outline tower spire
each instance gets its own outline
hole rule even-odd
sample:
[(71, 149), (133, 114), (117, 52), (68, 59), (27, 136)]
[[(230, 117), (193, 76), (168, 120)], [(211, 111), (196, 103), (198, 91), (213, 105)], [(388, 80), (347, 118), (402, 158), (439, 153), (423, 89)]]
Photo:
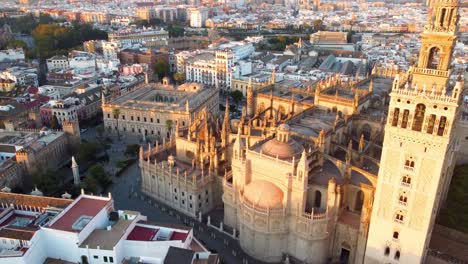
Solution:
[(223, 122), (221, 133), (222, 135), (222, 146), (225, 147), (228, 145), (230, 130), (229, 108), (229, 102), (227, 98), (226, 100), (226, 105)]
[(252, 83), (252, 79), (250, 77), (249, 79), (247, 89), (247, 116), (249, 117), (253, 117), (254, 111), (254, 100)]

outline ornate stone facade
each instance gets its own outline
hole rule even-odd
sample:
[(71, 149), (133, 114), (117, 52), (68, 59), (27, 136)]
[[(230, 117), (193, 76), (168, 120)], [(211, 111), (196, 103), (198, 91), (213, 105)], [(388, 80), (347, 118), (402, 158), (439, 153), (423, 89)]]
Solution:
[(196, 117), (198, 113), (204, 109), (208, 112), (214, 113), (218, 113), (218, 90), (205, 88), (202, 85), (194, 83), (188, 83), (178, 86), (170, 85), (165, 78), (163, 84), (153, 84), (147, 85), (132, 91), (108, 102), (104, 100), (102, 104), (105, 128), (110, 132), (115, 134), (118, 129), (120, 134), (146, 135), (145, 136), (161, 139), (164, 138), (168, 139), (172, 130), (178, 121), (181, 126), (187, 126)]
[(385, 128), (385, 136), (375, 198), (365, 259), (365, 263), (426, 263), (428, 247), (437, 214), (449, 187), (455, 163), (455, 147), (457, 143), (455, 132), (464, 85), (460, 78), (452, 88), (449, 83), (451, 57), (456, 39), (458, 0), (436, 0), (433, 4), (432, 14), (428, 18), (424, 31), (421, 35), (422, 42), (418, 64), (406, 73), (396, 75), (390, 95), (389, 113)]

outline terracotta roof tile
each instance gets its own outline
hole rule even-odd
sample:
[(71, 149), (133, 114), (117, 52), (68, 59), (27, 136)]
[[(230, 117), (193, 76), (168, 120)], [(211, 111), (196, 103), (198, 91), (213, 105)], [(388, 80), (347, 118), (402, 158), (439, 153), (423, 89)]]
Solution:
[(0, 192), (0, 204), (3, 203), (8, 205), (12, 204), (20, 206), (44, 208), (51, 207), (62, 208), (62, 209), (66, 207), (74, 201), (71, 199), (66, 199), (49, 197), (45, 197), (29, 195), (19, 194)]

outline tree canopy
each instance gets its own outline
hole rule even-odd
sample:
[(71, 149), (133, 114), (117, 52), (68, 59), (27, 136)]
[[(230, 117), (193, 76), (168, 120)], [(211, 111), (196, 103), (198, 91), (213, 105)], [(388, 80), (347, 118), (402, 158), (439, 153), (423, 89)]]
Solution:
[(159, 79), (161, 79), (169, 73), (169, 66), (168, 62), (167, 62), (163, 59), (162, 58), (158, 58), (155, 65), (155, 71), (158, 76)]

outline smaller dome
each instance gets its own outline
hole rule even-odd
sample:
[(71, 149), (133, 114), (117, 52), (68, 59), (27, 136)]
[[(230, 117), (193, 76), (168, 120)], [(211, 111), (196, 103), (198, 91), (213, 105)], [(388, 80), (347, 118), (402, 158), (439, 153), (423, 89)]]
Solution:
[(171, 165), (171, 167), (175, 165), (175, 157), (172, 155), (171, 154), (168, 158), (168, 163), (170, 167)]
[(282, 208), (283, 204), (283, 191), (273, 183), (263, 180), (256, 180), (248, 184), (244, 189), (244, 198), (249, 202), (256, 206), (263, 208)]
[(287, 124), (282, 124), (278, 126), (278, 131), (290, 131), (290, 126)]
[(265, 154), (271, 157), (277, 157), (280, 159), (291, 159), (295, 156), (297, 158), (301, 156), (302, 152), (304, 149), (301, 144), (294, 140), (290, 139), (286, 142), (282, 142), (275, 138), (264, 143), (261, 148), (263, 154)]

